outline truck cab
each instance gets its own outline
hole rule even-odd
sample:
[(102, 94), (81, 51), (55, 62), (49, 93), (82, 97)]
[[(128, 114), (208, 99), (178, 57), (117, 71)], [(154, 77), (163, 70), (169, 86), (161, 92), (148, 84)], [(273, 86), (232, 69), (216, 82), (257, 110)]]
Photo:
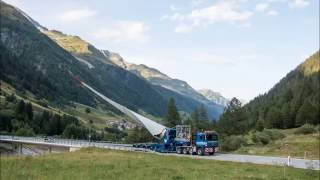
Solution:
[(218, 135), (216, 132), (212, 131), (207, 131), (203, 132), (197, 132), (193, 134), (192, 144), (194, 145), (193, 149), (193, 153), (194, 152), (199, 155), (207, 154), (212, 155), (216, 152), (218, 151), (219, 144), (218, 141)]

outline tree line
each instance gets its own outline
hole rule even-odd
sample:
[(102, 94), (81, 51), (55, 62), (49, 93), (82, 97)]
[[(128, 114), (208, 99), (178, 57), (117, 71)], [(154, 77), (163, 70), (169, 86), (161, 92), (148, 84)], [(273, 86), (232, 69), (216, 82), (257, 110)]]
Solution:
[(43, 135), (46, 136), (58, 136), (66, 138), (81, 139), (87, 139), (89, 134), (91, 134), (91, 139), (101, 139), (101, 135), (98, 134), (94, 131), (90, 131), (90, 129), (82, 125), (76, 117), (64, 114), (62, 115), (44, 110), (41, 112), (34, 112), (33, 106), (31, 102), (26, 102), (23, 100), (18, 100), (13, 94), (5, 97), (7, 98), (5, 100), (12, 109), (2, 110), (0, 114), (0, 131), (12, 134), (23, 136)]
[(201, 105), (194, 110), (189, 117), (188, 117), (184, 119), (180, 116), (179, 112), (175, 104), (175, 100), (171, 97), (168, 102), (166, 115), (164, 118), (164, 122), (167, 127), (173, 127), (177, 125), (191, 125), (193, 131), (197, 131), (210, 130), (214, 129), (217, 120), (213, 119), (210, 120), (208, 116), (207, 111), (204, 105)]

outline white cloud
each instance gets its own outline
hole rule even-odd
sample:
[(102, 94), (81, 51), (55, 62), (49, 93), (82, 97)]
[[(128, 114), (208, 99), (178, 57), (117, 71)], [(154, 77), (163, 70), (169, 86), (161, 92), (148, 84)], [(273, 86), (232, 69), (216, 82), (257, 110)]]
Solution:
[(78, 9), (70, 10), (65, 12), (60, 15), (59, 14), (59, 19), (63, 20), (64, 21), (76, 21), (91, 17), (96, 15), (97, 13), (97, 11), (87, 8), (81, 8), (83, 9)]
[(174, 13), (173, 15), (168, 18), (173, 21), (177, 20), (181, 21), (184, 20), (185, 16), (181, 14), (177, 13)]
[(171, 17), (167, 14), (166, 14), (160, 17), (161, 22), (163, 20), (169, 19), (167, 18)]
[(232, 2), (220, 2), (216, 4), (206, 8), (198, 9), (193, 10), (189, 16), (193, 21), (196, 24), (210, 24), (216, 22), (228, 22), (245, 21), (249, 20), (249, 19), (253, 13), (249, 11), (243, 11), (238, 8), (237, 4), (236, 4)]
[(180, 9), (174, 5), (170, 5), (170, 7), (169, 7), (171, 11), (176, 11)]
[(178, 24), (175, 28), (174, 31), (174, 32), (179, 33), (188, 33), (192, 31), (193, 29), (194, 28), (190, 25), (187, 25), (183, 23)]
[(193, 7), (196, 7), (204, 3), (205, 0), (192, 0), (191, 3), (192, 8)]
[(150, 38), (151, 37), (147, 34), (150, 28), (142, 22), (138, 21), (117, 21), (112, 24), (112, 25), (105, 28), (100, 29), (93, 33), (93, 36), (98, 39), (102, 40), (111, 41), (115, 43), (145, 43), (149, 42)]
[(267, 12), (267, 15), (270, 16), (277, 16), (279, 13), (278, 12), (274, 10), (271, 10)]
[(238, 22), (241, 24), (246, 24), (248, 20), (249, 20), (253, 13), (249, 11), (240, 10), (238, 4), (233, 1), (220, 1), (208, 7), (200, 8), (192, 10), (190, 13), (185, 14), (181, 14), (177, 12), (171, 15), (165, 15), (161, 17), (161, 21), (166, 19), (172, 21), (178, 22), (178, 25), (176, 26), (174, 31), (177, 33), (186, 33), (191, 32), (194, 28), (199, 27), (206, 27), (207, 25), (219, 22), (228, 22), (234, 24)]
[(268, 16), (275, 16), (279, 15), (279, 12), (270, 8), (272, 6), (279, 3), (289, 4), (288, 5), (293, 8), (302, 8), (307, 6), (310, 4), (310, 0), (259, 0), (253, 8), (248, 7), (249, 0), (218, 0), (214, 3), (208, 6), (203, 7), (204, 0), (194, 0), (190, 2), (197, 5), (201, 4), (202, 8), (198, 6), (191, 6), (194, 8), (188, 13), (183, 13), (176, 11), (171, 14), (167, 14), (161, 17), (161, 20), (167, 20), (172, 21), (177, 23), (175, 29), (174, 27), (174, 32), (179, 33), (188, 33), (193, 31), (193, 29), (200, 27), (204, 28), (211, 24), (218, 23), (229, 23), (238, 27), (251, 27), (250, 18), (257, 12), (261, 12)]
[(255, 10), (256, 8), (256, 11), (260, 12), (264, 12), (266, 9), (267, 11), (267, 9), (269, 6), (269, 4), (265, 3), (259, 3), (258, 5), (257, 3)]
[(241, 23), (238, 25), (237, 26), (237, 27), (244, 28), (248, 28), (252, 27), (252, 26), (251, 22), (244, 22), (246, 23)]
[(309, 5), (311, 3), (307, 0), (294, 0), (290, 2), (289, 1), (289, 6), (292, 8), (303, 8)]

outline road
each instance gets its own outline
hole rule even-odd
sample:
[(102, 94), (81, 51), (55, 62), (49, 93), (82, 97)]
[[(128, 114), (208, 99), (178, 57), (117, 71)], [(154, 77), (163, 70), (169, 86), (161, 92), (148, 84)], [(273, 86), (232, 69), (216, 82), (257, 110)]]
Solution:
[[(14, 143), (35, 144), (41, 145), (54, 146), (76, 148), (91, 147), (95, 147), (111, 149), (130, 151), (143, 151), (143, 152), (155, 154), (167, 156), (175, 156), (192, 158), (214, 160), (227, 161), (248, 163), (259, 164), (274, 165), (281, 166), (288, 165), (288, 159), (283, 157), (260, 156), (250, 155), (228, 154), (221, 153), (217, 153), (213, 156), (208, 156), (186, 155), (171, 153), (160, 153), (145, 149), (141, 148), (135, 148), (130, 144), (122, 144), (106, 142), (90, 142), (83, 140), (58, 139), (55, 139), (49, 142), (46, 139), (38, 137), (28, 137), (6, 136), (0, 135), (0, 142)], [(311, 169), (320, 170), (320, 160), (299, 159), (295, 158), (291, 158), (289, 166), (296, 168), (307, 169)]]
[[(227, 161), (238, 162), (249, 163), (258, 164), (273, 165), (282, 166), (287, 165), (289, 159), (281, 157), (263, 156), (249, 155), (229, 154), (221, 153), (217, 153), (213, 156), (201, 156), (193, 155), (191, 156), (189, 155), (171, 154), (155, 153), (161, 155), (177, 156), (193, 158), (204, 159), (212, 160)], [(290, 158), (290, 162), (289, 166), (291, 167), (303, 169), (309, 169), (320, 170), (320, 160), (299, 159), (295, 158)]]

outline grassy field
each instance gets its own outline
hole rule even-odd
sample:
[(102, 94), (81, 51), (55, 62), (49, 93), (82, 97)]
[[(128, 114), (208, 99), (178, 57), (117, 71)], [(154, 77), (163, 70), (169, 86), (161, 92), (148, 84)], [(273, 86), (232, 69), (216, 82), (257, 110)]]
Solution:
[(147, 154), (135, 152), (129, 152), (100, 149), (84, 149), (76, 152), (46, 155), (34, 157), (1, 157), (1, 179), (74, 179), (137, 179), (319, 179), (319, 171), (297, 169), (293, 168), (242, 163), (223, 162), (219, 161), (194, 159), (187, 158), (162, 156), (151, 154)]
[[(81, 104), (75, 103), (76, 106), (74, 107), (67, 107), (64, 111), (71, 115), (75, 116), (76, 117), (87, 124), (90, 123), (87, 121), (91, 120), (93, 121), (93, 125), (98, 129), (101, 129), (107, 126), (106, 122), (113, 121), (119, 121), (122, 119), (127, 119), (123, 116), (116, 115), (108, 111), (101, 110), (86, 106)], [(86, 113), (84, 109), (89, 108), (91, 112), (90, 113)]]
[(315, 134), (300, 135), (294, 134), (295, 129), (281, 130), (281, 132), (287, 136), (283, 139), (277, 140), (266, 145), (258, 145), (246, 146), (242, 147), (233, 153), (243, 154), (262, 155), (266, 155), (283, 156), (285, 157), (289, 155), (292, 157), (300, 158), (315, 159), (319, 159), (320, 149), (320, 137), (319, 133)]

